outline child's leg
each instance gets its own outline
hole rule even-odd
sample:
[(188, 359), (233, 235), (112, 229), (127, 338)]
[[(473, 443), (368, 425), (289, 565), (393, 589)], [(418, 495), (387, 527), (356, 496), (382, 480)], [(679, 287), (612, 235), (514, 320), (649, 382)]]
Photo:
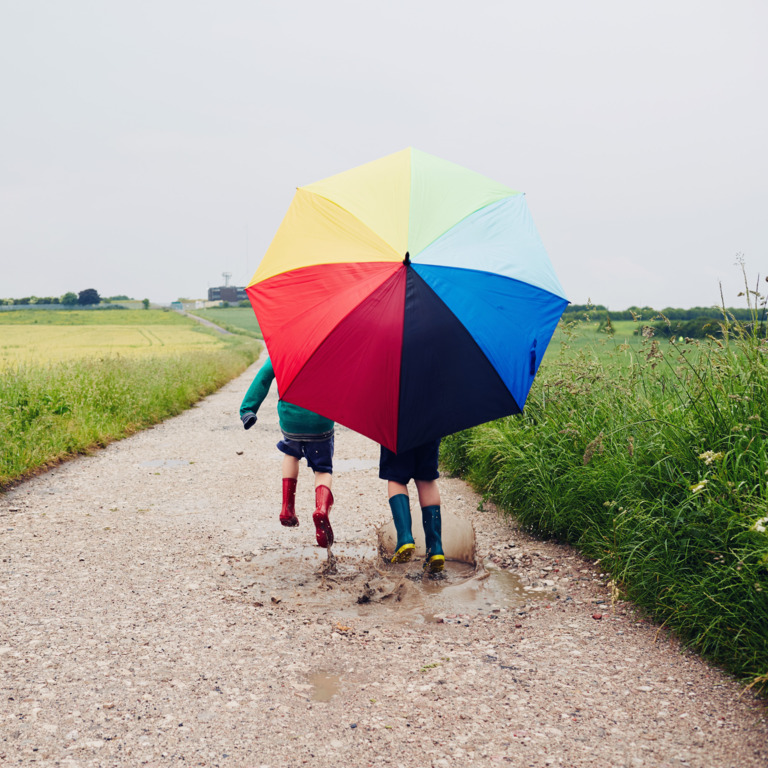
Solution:
[(282, 463), (282, 475), (284, 479), (287, 478), (297, 480), (299, 472), (299, 459), (291, 455), (285, 454)]
[(329, 518), (329, 513), (334, 501), (330, 486), (330, 475), (327, 475), (327, 483), (318, 479), (316, 474), (315, 484), (316, 508), (312, 518), (316, 528), (316, 539), (318, 546), (326, 548), (330, 547), (333, 543), (334, 539), (334, 535)]
[(422, 481), (417, 480), (416, 483), (419, 495), (420, 504), (422, 508), (422, 520), (425, 534), (426, 552), (424, 567), (432, 573), (443, 571), (445, 559), (442, 545), (440, 495), (436, 480)]
[(394, 555), (390, 562), (397, 563), (408, 562), (412, 557), (415, 547), (412, 532), (412, 523), (407, 486), (390, 480), (388, 486), (389, 503), (397, 534), (397, 540)]
[(441, 501), (438, 484), (436, 480), (427, 481), (419, 480), (415, 480), (416, 487), (418, 492), (420, 506), (440, 505)]
[(329, 518), (329, 513), (334, 501), (333, 495), (331, 491), (332, 471), (332, 463), (334, 448), (333, 436), (325, 440), (310, 441), (305, 444), (305, 454), (307, 461), (315, 476), (315, 485), (316, 507), (313, 518), (316, 530), (316, 540), (319, 547), (328, 548), (333, 544), (334, 534)]
[(390, 480), (389, 479), (387, 487), (388, 493), (388, 498), (391, 498), (396, 495), (404, 495), (408, 496), (408, 490), (406, 485)]
[(281, 511), (279, 517), (281, 524), (287, 527), (291, 527), (299, 525), (299, 521), (295, 513), (295, 497), (299, 467), (299, 460), (291, 455), (285, 454), (282, 464), (282, 472), (283, 502)]

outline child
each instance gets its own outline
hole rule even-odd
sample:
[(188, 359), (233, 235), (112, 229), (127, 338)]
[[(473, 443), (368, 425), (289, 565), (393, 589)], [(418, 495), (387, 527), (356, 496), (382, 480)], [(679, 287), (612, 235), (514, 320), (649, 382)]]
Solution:
[(437, 485), (440, 438), (415, 448), (396, 454), (381, 445), (379, 477), (388, 481), (389, 502), (397, 534), (397, 542), (391, 563), (402, 563), (411, 560), (415, 547), (412, 532), (412, 525), (407, 484), (411, 478), (415, 481), (421, 507), (426, 546), (424, 569), (434, 574), (443, 570), (445, 559), (442, 547), (441, 528), (440, 493)]
[[(282, 438), (277, 445), (278, 450), (285, 454), (282, 465), (283, 504), (279, 517), (282, 526), (299, 526), (299, 521), (295, 513), (295, 497), (299, 468), (299, 461), (303, 456), (315, 474), (316, 509), (313, 515), (318, 546), (328, 548), (334, 542), (334, 535), (329, 519), (329, 513), (334, 500), (331, 492), (332, 462), (334, 447), (334, 421), (279, 399), (277, 408)], [(240, 415), (244, 428), (249, 429), (257, 420), (256, 413), (264, 400), (275, 376), (273, 367), (269, 357), (254, 378), (241, 404)]]

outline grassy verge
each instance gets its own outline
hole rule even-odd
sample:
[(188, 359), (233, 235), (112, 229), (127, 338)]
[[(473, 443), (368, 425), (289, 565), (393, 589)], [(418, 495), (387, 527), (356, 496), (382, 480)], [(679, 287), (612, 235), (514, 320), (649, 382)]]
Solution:
[(243, 371), (259, 355), (260, 343), (241, 336), (235, 337), (210, 351), (129, 358), (121, 357), (86, 358), (46, 366), (20, 365), (5, 369), (0, 381), (0, 490), (19, 480), (69, 457), (126, 436), (181, 412)]
[(96, 310), (73, 310), (19, 310), (0, 313), (0, 326), (27, 325), (83, 326), (90, 325), (98, 326), (106, 324), (112, 325), (116, 324), (138, 326), (161, 324), (166, 325), (189, 325), (190, 321), (177, 313), (164, 310), (146, 310), (112, 309), (108, 311)]
[(231, 332), (238, 333), (262, 339), (263, 337), (253, 310), (249, 307), (230, 307), (228, 308), (212, 308), (189, 311), (190, 314), (206, 319)]
[(768, 686), (768, 418), (768, 339), (747, 335), (741, 325), (725, 321), (726, 340), (675, 344), (646, 337), (642, 346), (618, 345), (609, 354), (576, 344), (546, 358), (522, 416), (500, 420), (444, 439), (441, 457), (447, 471), (464, 476), (476, 488), (533, 530), (574, 543), (588, 556), (596, 558), (624, 594), (651, 613), (695, 649), (760, 689)]

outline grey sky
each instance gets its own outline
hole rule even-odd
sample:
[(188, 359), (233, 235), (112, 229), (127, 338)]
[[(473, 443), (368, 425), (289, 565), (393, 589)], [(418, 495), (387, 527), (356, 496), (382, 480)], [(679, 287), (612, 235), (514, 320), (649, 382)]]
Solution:
[(722, 280), (728, 305), (742, 306), (735, 254), (743, 252), (751, 279), (768, 271), (768, 119), (768, 3), (744, 0), (499, 2), (428, 0), (294, 2), (146, 0), (0, 0), (0, 296), (53, 295), (95, 287), (103, 296), (123, 293), (156, 301), (203, 297), (227, 270), (238, 285), (248, 282), (290, 203), (295, 188), (409, 146), (449, 159), (527, 193), (529, 207), (568, 297), (577, 304), (591, 299), (618, 310), (634, 304), (686, 306), (717, 304)]

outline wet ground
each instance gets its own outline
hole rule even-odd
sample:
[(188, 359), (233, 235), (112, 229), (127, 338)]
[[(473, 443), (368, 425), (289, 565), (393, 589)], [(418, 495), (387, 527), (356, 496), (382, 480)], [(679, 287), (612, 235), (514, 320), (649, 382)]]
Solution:
[(385, 556), (393, 544), (384, 484), (377, 476), (377, 446), (344, 428), (337, 431), (332, 519), (337, 538), (331, 559), (314, 545), (312, 477), (303, 468), (296, 501), (301, 525), (293, 530), (279, 526), (280, 461), (274, 391), (248, 433), (240, 428), (237, 409), (256, 367), (182, 416), (27, 482), (0, 499), (0, 765), (91, 766), (411, 766), (694, 766), (764, 768), (768, 761), (766, 721), (762, 701), (685, 649), (613, 591), (597, 565), (556, 542), (536, 540), (499, 516), (459, 479), (440, 478), (448, 561), (443, 579), (423, 575), (419, 549), (412, 564), (392, 566)]
[(286, 608), (299, 608), (306, 614), (324, 614), (332, 609), (336, 615), (348, 618), (380, 616), (399, 623), (415, 624), (442, 619), (449, 622), (459, 615), (481, 611), (500, 613), (513, 611), (547, 598), (546, 594), (534, 593), (513, 573), (499, 568), (489, 561), (464, 562), (448, 559), (444, 573), (431, 575), (424, 572), (419, 558), (407, 564), (391, 564), (376, 551), (365, 545), (337, 543), (333, 548), (332, 566), (326, 553), (320, 554), (317, 547), (301, 547), (293, 549), (264, 545), (260, 550), (226, 558), (226, 565), (239, 584), (243, 599), (254, 604), (279, 604)]

